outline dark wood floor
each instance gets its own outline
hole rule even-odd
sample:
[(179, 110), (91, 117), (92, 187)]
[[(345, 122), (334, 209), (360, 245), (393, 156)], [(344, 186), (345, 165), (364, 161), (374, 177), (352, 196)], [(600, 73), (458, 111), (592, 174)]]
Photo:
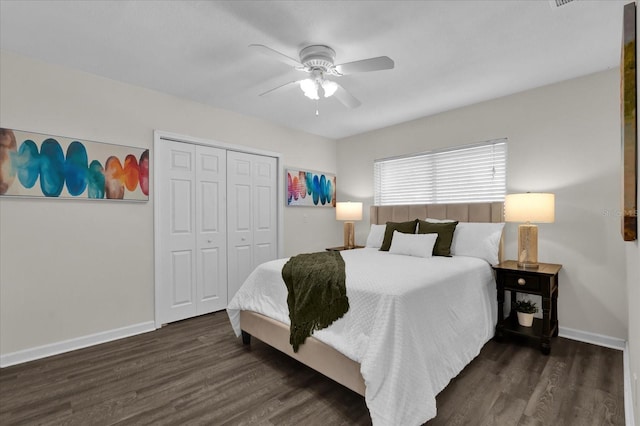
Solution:
[[(126, 425), (369, 425), (370, 419), (363, 398), (253, 338), (250, 350), (233, 335), (225, 311), (172, 324), (157, 331), (0, 370), (0, 424), (5, 425)], [(427, 423), (428, 426), (445, 425), (624, 425), (622, 352), (560, 338), (552, 340), (552, 355), (544, 356), (536, 348), (510, 343), (489, 342), (478, 356), (437, 398), (438, 416)]]

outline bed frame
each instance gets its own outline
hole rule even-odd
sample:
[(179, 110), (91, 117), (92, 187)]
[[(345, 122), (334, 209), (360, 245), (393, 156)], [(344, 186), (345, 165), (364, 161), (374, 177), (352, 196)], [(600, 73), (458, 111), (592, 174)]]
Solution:
[[(240, 318), (243, 343), (248, 345), (253, 336), (363, 396), (365, 392), (365, 383), (360, 371), (360, 364), (352, 360), (328, 345), (312, 337), (308, 337), (297, 353), (294, 353), (289, 342), (289, 329), (288, 325), (251, 311), (240, 311)], [(480, 203), (421, 205), (381, 206), (371, 206), (370, 211), (370, 218), (371, 224), (384, 224), (389, 221), (396, 222), (402, 222), (418, 218), (451, 219), (463, 222), (503, 222), (503, 202), (494, 203)], [(503, 244), (503, 238), (500, 242), (499, 259), (502, 260)]]

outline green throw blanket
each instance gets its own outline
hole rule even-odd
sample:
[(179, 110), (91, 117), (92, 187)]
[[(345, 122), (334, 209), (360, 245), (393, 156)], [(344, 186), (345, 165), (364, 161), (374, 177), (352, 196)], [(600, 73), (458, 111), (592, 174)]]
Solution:
[(295, 353), (299, 347), (313, 331), (325, 328), (344, 315), (349, 310), (349, 302), (346, 294), (345, 277), (345, 264), (339, 252), (317, 252), (319, 253), (301, 254), (290, 258), (282, 270), (282, 275), (288, 290), (288, 298), (289, 316), (291, 321), (290, 332), (290, 342)]

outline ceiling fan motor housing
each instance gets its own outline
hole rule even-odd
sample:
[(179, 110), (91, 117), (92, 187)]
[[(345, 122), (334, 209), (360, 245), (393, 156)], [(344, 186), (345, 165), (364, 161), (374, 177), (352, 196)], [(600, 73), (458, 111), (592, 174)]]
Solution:
[(326, 72), (332, 69), (334, 65), (335, 51), (328, 46), (320, 45), (312, 45), (307, 47), (306, 47), (300, 51), (300, 59), (302, 64), (310, 70), (318, 69)]

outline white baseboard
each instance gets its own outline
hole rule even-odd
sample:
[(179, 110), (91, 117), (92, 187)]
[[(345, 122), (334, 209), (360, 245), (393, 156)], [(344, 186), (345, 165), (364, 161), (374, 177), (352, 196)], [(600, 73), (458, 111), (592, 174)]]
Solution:
[(120, 328), (49, 344), (6, 354), (0, 356), (0, 367), (6, 367), (71, 351), (127, 337), (156, 330), (154, 321), (146, 322)]
[(574, 340), (619, 350), (624, 351), (625, 347), (626, 341), (622, 339), (604, 335), (563, 327), (559, 327), (559, 337), (562, 337)]

